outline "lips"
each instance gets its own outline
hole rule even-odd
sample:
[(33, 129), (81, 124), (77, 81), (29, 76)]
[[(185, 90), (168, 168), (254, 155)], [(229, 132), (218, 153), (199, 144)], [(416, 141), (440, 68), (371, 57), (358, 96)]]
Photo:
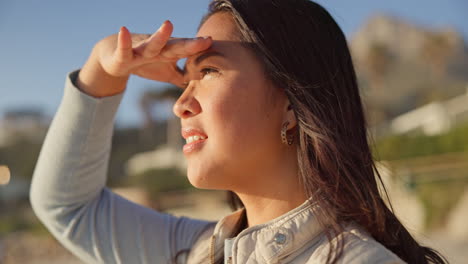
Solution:
[(204, 132), (199, 129), (191, 127), (186, 127), (181, 129), (181, 133), (184, 139), (186, 139), (192, 136), (195, 136), (204, 137), (205, 139), (209, 137), (204, 133)]
[(201, 149), (205, 142), (208, 137), (207, 136), (204, 132), (199, 129), (191, 127), (184, 127), (186, 128), (182, 128), (181, 132), (183, 137), (187, 140), (187, 144), (183, 145), (183, 150), (184, 154), (189, 154), (196, 151)]

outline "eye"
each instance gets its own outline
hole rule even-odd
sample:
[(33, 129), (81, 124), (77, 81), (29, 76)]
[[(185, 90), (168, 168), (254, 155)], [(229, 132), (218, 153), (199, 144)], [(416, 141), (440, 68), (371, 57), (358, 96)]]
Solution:
[(208, 74), (216, 74), (220, 72), (217, 69), (208, 67), (204, 67), (206, 68), (202, 68), (200, 71), (202, 75), (202, 77), (203, 77)]

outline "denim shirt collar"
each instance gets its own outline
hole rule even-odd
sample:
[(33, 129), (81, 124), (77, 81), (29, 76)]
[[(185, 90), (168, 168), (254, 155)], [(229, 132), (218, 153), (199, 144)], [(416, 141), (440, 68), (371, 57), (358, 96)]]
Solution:
[[(301, 249), (320, 234), (323, 229), (317, 221), (314, 213), (317, 209), (317, 205), (308, 198), (304, 203), (292, 210), (266, 223), (250, 227), (243, 230), (236, 236), (232, 244), (232, 253), (233, 263), (247, 263), (248, 258), (254, 254), (256, 259), (260, 259), (265, 263), (275, 263), (281, 258)], [(245, 209), (243, 208), (225, 217), (216, 224), (210, 245), (210, 259), (213, 261), (221, 258), (224, 250), (224, 240), (228, 238), (232, 238), (236, 233), (239, 223), (245, 215)]]

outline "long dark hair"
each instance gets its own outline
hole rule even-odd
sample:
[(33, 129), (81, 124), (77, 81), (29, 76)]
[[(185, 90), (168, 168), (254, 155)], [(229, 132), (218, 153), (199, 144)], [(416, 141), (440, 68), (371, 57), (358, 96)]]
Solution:
[[(298, 121), (296, 132), (296, 140), (300, 178), (306, 192), (319, 205), (318, 220), (326, 228), (328, 239), (343, 231), (343, 223), (356, 222), (366, 230), (378, 241), (408, 263), (445, 263), (444, 258), (434, 250), (426, 247), (420, 246), (386, 205), (379, 192), (378, 181), (382, 182), (371, 153), (367, 138), (366, 123), (352, 60), (344, 34), (329, 13), (319, 4), (306, 0), (213, 0), (210, 5), (208, 14), (202, 19), (201, 24), (213, 14), (219, 12), (226, 12), (232, 15), (238, 27), (242, 43), (252, 49), (264, 66), (266, 74), (278, 87), (282, 88), (290, 101)], [(335, 263), (343, 253), (343, 240), (330, 251), (327, 262)], [(236, 207), (242, 207), (241, 200), (232, 193), (232, 200)]]

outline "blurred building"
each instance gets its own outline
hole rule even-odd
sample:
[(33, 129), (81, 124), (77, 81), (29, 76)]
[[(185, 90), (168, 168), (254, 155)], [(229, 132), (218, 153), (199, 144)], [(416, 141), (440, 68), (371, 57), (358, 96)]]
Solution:
[(408, 112), (397, 117), (390, 121), (390, 129), (393, 134), (400, 134), (418, 131), (422, 132), (426, 135), (437, 135), (448, 131), (456, 125), (464, 122), (468, 122), (468, 87), (467, 85), (466, 93), (446, 101), (438, 102), (433, 102)]
[(135, 155), (127, 161), (126, 168), (127, 175), (136, 175), (152, 169), (178, 168), (185, 173), (187, 164), (186, 165), (186, 160), (181, 150), (181, 146), (179, 149), (167, 144), (158, 147), (152, 151), (139, 153)]
[(41, 142), (44, 138), (50, 122), (50, 118), (45, 115), (39, 109), (19, 109), (15, 110), (7, 111), (0, 120), (0, 147), (8, 145), (13, 143), (20, 138), (24, 138), (33, 142)]
[(144, 135), (153, 135), (156, 129), (155, 118), (151, 109), (155, 106), (160, 106), (159, 112), (166, 112), (168, 114), (165, 118), (167, 127), (165, 144), (157, 146), (154, 150), (136, 154), (126, 162), (126, 171), (127, 175), (136, 175), (152, 169), (158, 169), (175, 168), (180, 169), (184, 174), (186, 171), (186, 160), (182, 152), (182, 147), (186, 140), (181, 137), (181, 126), (180, 119), (175, 116), (172, 111), (172, 107), (174, 103), (181, 94), (181, 90), (177, 87), (173, 86), (169, 86), (161, 90), (155, 91), (151, 89), (142, 94), (140, 101), (140, 105), (145, 122), (142, 129)]

